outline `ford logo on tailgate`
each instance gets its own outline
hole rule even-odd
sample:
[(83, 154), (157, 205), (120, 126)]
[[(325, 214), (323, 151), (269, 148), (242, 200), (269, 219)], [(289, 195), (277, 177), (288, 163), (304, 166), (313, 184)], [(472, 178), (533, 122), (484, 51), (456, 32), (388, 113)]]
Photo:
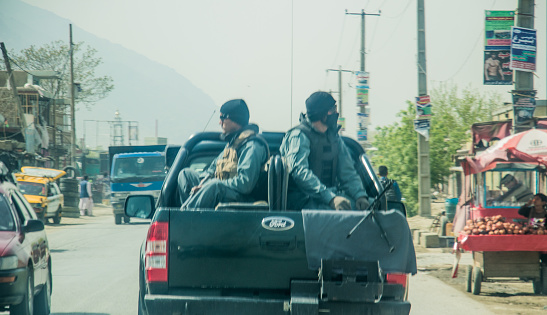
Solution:
[(265, 217), (262, 221), (262, 225), (265, 229), (275, 231), (283, 231), (288, 230), (294, 227), (294, 222), (292, 219), (285, 217)]

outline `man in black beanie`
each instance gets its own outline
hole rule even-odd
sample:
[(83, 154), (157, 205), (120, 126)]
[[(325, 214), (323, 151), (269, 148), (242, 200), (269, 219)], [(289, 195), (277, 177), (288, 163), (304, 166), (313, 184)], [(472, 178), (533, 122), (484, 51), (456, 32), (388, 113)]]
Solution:
[(300, 118), (300, 125), (287, 132), (280, 147), (281, 154), (285, 159), (290, 176), (288, 190), (288, 208), (292, 210), (311, 209), (327, 209), (346, 210), (355, 209), (364, 210), (368, 208), (369, 204), (368, 198), (360, 178), (353, 165), (353, 161), (347, 148), (338, 134), (339, 128), (337, 124), (338, 117), (336, 102), (329, 93), (319, 91), (310, 95), (306, 102), (306, 115), (302, 114)]
[(251, 201), (251, 194), (259, 178), (260, 172), (269, 157), (268, 144), (258, 135), (258, 126), (249, 123), (249, 111), (244, 99), (234, 99), (223, 104), (220, 110), (220, 124), (224, 132), (221, 138), (228, 142), (226, 147), (201, 175), (189, 168), (183, 169), (179, 174), (178, 180), (179, 184), (179, 193), (183, 209), (214, 208), (221, 202), (232, 202)]

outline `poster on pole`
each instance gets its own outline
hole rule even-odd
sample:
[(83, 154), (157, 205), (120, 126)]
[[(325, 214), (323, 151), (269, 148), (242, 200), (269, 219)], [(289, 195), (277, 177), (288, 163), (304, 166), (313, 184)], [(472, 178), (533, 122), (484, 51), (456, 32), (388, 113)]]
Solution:
[(426, 96), (422, 96), (416, 97), (416, 110), (417, 116), (418, 118), (423, 117), (427, 117), (431, 116), (431, 109), (430, 96), (428, 95), (424, 95)]
[(483, 85), (513, 85), (513, 72), (510, 68), (510, 48), (504, 50), (486, 50), (484, 53), (484, 64)]
[(361, 71), (357, 71), (356, 74), (357, 82), (357, 86), (359, 86), (366, 89), (370, 88), (369, 83), (369, 72)]
[(368, 100), (368, 92), (369, 90), (365, 88), (360, 89), (358, 85), (356, 88), (357, 92), (357, 106), (362, 107), (367, 106), (369, 105)]
[(340, 131), (345, 131), (346, 129), (346, 122), (345, 117), (339, 117), (338, 120), (337, 124), (342, 127), (341, 128)]
[(357, 140), (360, 141), (366, 141), (368, 140), (367, 133), (367, 129), (362, 129), (364, 130), (358, 130), (357, 133)]
[(514, 70), (532, 72), (536, 71), (536, 48), (537, 42), (536, 31), (537, 30), (519, 27), (512, 27), (511, 35), (510, 62), (510, 68)]
[(368, 72), (361, 71), (357, 71), (356, 73), (355, 71), (356, 77), (356, 84), (357, 102), (357, 106), (363, 107), (364, 106), (368, 106), (368, 91), (370, 87), (369, 82), (370, 76)]
[(429, 119), (418, 119), (414, 120), (414, 128), (416, 132), (417, 132), (425, 138), (427, 142), (429, 139), (430, 121)]
[(524, 124), (530, 121), (533, 117), (536, 105), (535, 97), (536, 93), (535, 89), (530, 91), (512, 91), (512, 96), (514, 116), (515, 125), (519, 125)]
[(483, 82), (484, 85), (513, 85), (513, 73), (510, 67), (511, 27), (513, 27), (515, 11), (493, 11), (487, 10), (485, 13), (485, 46), (484, 53)]
[(367, 113), (357, 113), (357, 118), (358, 130), (365, 130), (369, 124), (369, 114)]
[(496, 46), (501, 47), (499, 48), (504, 49), (511, 45), (511, 28), (514, 24), (515, 11), (496, 11), (486, 10), (485, 13), (485, 46), (491, 47)]

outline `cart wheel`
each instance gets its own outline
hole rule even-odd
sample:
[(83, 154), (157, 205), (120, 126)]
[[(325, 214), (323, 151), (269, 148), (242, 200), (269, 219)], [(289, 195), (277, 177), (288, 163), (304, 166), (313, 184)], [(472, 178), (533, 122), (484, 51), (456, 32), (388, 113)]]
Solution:
[(472, 290), (472, 284), (473, 268), (471, 265), (467, 265), (466, 268), (466, 280), (467, 278), (466, 285), (466, 290), (467, 292), (471, 292)]
[(542, 283), (541, 278), (537, 279), (534, 279), (533, 282), (533, 290), (534, 294), (541, 294), (542, 292)]
[(541, 270), (541, 278), (540, 283), (543, 295), (547, 295), (547, 265), (545, 264), (543, 264)]
[(476, 265), (473, 270), (473, 281), (472, 294), (474, 295), (478, 295), (480, 294), (482, 278), (482, 273), (480, 267), (476, 267)]

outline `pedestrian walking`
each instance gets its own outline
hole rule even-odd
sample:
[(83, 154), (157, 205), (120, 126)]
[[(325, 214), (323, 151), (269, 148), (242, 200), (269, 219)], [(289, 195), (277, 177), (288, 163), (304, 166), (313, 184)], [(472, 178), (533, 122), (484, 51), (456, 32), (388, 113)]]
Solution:
[(386, 191), (385, 195), (388, 201), (395, 201), (400, 202), (402, 199), (402, 195), (398, 184), (395, 180), (388, 178), (388, 170), (387, 166), (383, 165), (382, 164), (379, 168), (378, 173), (380, 176), (380, 181), (385, 189), (388, 185), (390, 183), (392, 184), (388, 191)]
[(92, 195), (91, 184), (88, 180), (88, 176), (85, 175), (79, 185), (80, 200), (79, 205), (80, 215), (84, 216), (85, 215), (92, 216), (93, 212), (93, 202)]

